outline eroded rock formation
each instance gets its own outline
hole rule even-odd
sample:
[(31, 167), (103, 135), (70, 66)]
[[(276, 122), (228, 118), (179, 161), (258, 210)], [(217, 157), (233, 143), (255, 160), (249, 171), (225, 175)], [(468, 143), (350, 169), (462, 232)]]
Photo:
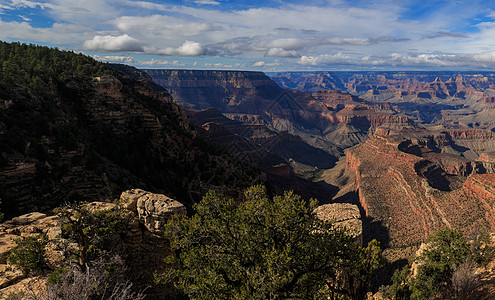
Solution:
[(456, 155), (442, 153), (443, 148), (456, 146), (457, 137), (469, 133), (430, 132), (423, 130), (406, 130), (398, 134), (380, 135), (385, 132), (381, 130), (365, 142), (347, 151), (347, 168), (355, 173), (354, 183), (359, 195), (359, 201), (367, 216), (383, 225), (382, 232), (371, 232), (371, 236), (381, 236), (393, 247), (403, 247), (421, 242), (441, 227), (459, 227), (467, 234), (475, 234), (484, 228), (491, 231), (495, 230), (494, 206), (495, 202), (494, 186), (495, 182), (493, 163), (470, 160)]
[[(122, 256), (128, 269), (128, 275), (139, 288), (144, 288), (152, 283), (154, 270), (163, 270), (164, 264), (163, 260), (169, 253), (168, 242), (164, 239), (162, 227), (165, 221), (173, 214), (185, 215), (186, 211), (185, 206), (173, 199), (161, 194), (155, 194), (139, 189), (132, 189), (122, 193), (119, 204), (125, 210), (124, 214), (127, 228), (125, 233), (120, 236), (117, 241), (113, 236), (112, 243), (113, 251)], [(35, 212), (19, 216), (0, 225), (0, 299), (4, 299), (10, 294), (28, 290), (32, 288), (35, 281), (41, 284), (35, 288), (44, 288), (45, 275), (33, 277), (24, 276), (19, 269), (7, 264), (5, 258), (8, 253), (16, 244), (14, 239), (35, 235), (46, 234), (48, 238), (47, 252), (46, 256), (48, 265), (52, 268), (66, 267), (69, 259), (63, 255), (63, 251), (68, 247), (78, 248), (76, 244), (62, 238), (61, 222), (58, 216), (48, 216), (41, 213)], [(86, 205), (92, 211), (103, 211), (116, 208), (116, 204), (105, 202), (92, 202)], [(159, 288), (149, 288), (149, 294), (165, 292)]]

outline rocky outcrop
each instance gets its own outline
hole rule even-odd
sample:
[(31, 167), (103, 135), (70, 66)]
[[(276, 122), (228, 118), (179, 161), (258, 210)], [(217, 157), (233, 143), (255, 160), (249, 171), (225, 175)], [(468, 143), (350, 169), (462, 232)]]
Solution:
[(488, 153), (481, 153), (479, 157), (479, 160), (482, 161), (491, 163), (495, 163), (495, 152), (492, 152)]
[[(168, 243), (163, 236), (162, 226), (172, 214), (186, 215), (186, 209), (181, 203), (162, 194), (155, 194), (139, 189), (132, 189), (122, 193), (119, 204), (124, 211), (127, 227), (127, 231), (116, 240), (112, 237), (114, 251), (123, 257), (128, 268), (130, 277), (136, 285), (144, 287), (152, 282), (153, 276), (153, 271), (163, 268), (163, 260), (169, 253)], [(59, 216), (49, 216), (36, 212), (20, 216), (0, 224), (0, 299), (4, 299), (8, 294), (22, 291), (31, 288), (31, 283), (35, 282), (44, 283), (46, 279), (46, 275), (39, 277), (26, 277), (17, 269), (7, 264), (5, 258), (8, 253), (16, 244), (14, 240), (24, 238), (28, 236), (44, 234), (48, 235), (47, 258), (49, 267), (56, 268), (64, 266), (68, 263), (63, 253), (64, 245), (76, 246), (63, 238)], [(105, 202), (91, 202), (85, 206), (92, 211), (104, 211), (116, 208), (116, 204)], [(149, 288), (150, 294), (159, 293), (161, 289)]]
[(139, 221), (151, 232), (157, 234), (163, 234), (163, 227), (172, 215), (187, 215), (186, 207), (181, 203), (167, 196), (160, 194), (155, 194), (138, 189), (133, 189), (124, 192), (121, 194), (120, 201), (125, 208), (135, 213), (137, 213)]
[(335, 226), (340, 227), (347, 229), (349, 233), (353, 235), (360, 246), (363, 242), (362, 237), (362, 231), (363, 231), (360, 211), (357, 205), (346, 203), (332, 203), (319, 206), (315, 210), (316, 216), (320, 219), (324, 221), (332, 222)]
[(39, 278), (26, 278), (19, 269), (14, 268), (7, 264), (6, 257), (10, 250), (18, 244), (14, 243), (16, 239), (22, 239), (29, 236), (45, 234), (49, 237), (49, 243), (46, 257), (49, 263), (53, 266), (58, 266), (63, 259), (63, 257), (56, 247), (60, 238), (61, 230), (58, 216), (50, 216), (40, 213), (36, 212), (20, 216), (0, 224), (0, 300), (8, 299), (8, 295), (34, 287), (31, 285), (34, 281), (38, 282)]

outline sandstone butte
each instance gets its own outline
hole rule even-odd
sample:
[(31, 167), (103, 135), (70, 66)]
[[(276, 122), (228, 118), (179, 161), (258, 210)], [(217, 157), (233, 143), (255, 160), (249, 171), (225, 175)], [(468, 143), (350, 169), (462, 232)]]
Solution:
[(481, 155), (477, 161), (471, 160), (455, 155), (440, 152), (448, 151), (456, 147), (456, 143), (468, 145), (469, 135), (476, 135), (472, 140), (474, 149), (479, 143), (479, 136), (485, 134), (485, 145), (495, 143), (495, 139), (489, 132), (481, 130), (463, 133), (456, 131), (433, 132), (417, 129), (402, 130), (400, 133), (381, 129), (365, 142), (347, 150), (346, 166), (355, 177), (353, 183), (366, 218), (372, 222), (381, 225), (369, 228), (369, 235), (379, 237), (384, 244), (394, 248), (418, 245), (439, 229), (445, 227), (459, 227), (468, 237), (487, 229), (490, 233), (495, 231), (495, 216), (494, 212), (495, 198), (495, 167), (491, 154)]

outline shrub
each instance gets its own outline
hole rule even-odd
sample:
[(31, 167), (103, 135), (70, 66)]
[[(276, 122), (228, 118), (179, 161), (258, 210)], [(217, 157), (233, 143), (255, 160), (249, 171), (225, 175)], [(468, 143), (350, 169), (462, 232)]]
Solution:
[(96, 211), (92, 211), (84, 204), (80, 204), (57, 209), (54, 211), (60, 215), (62, 224), (62, 235), (67, 238), (74, 241), (78, 244), (78, 250), (71, 253), (72, 257), (76, 259), (80, 269), (84, 271), (88, 263), (97, 257), (100, 249), (99, 245), (105, 237), (114, 234), (119, 234), (125, 232), (125, 221), (120, 210), (117, 208), (108, 210)]
[(49, 277), (46, 291), (42, 295), (38, 295), (38, 299), (71, 299), (86, 300), (95, 299), (118, 300), (142, 300), (146, 296), (141, 292), (135, 292), (132, 290), (133, 284), (124, 278), (124, 274), (125, 270), (124, 263), (120, 256), (106, 253), (97, 259), (91, 262), (86, 270), (82, 272), (78, 267), (71, 270), (63, 270), (55, 271)]
[(40, 236), (31, 236), (29, 237), (16, 239), (15, 242), (17, 246), (11, 250), (7, 257), (7, 261), (11, 264), (17, 266), (21, 269), (24, 274), (28, 274), (33, 271), (39, 271), (43, 269), (46, 265), (45, 260), (45, 247), (48, 242), (48, 239), (46, 235), (42, 235)]
[[(371, 244), (368, 248), (359, 250), (351, 236), (344, 230), (318, 219), (314, 212), (316, 201), (306, 201), (291, 192), (287, 192), (282, 196), (277, 196), (272, 199), (267, 196), (263, 187), (255, 186), (246, 190), (245, 195), (246, 201), (239, 204), (233, 200), (211, 191), (194, 208), (196, 213), (189, 218), (175, 216), (167, 225), (167, 236), (175, 253), (168, 261), (171, 265), (170, 272), (163, 275), (166, 279), (171, 279), (192, 299), (276, 299), (280, 298), (303, 299), (312, 299), (322, 294), (331, 297), (346, 295), (351, 296), (354, 292), (341, 283), (339, 277), (351, 276), (355, 280), (357, 289), (367, 288), (370, 273), (375, 269), (378, 252), (376, 243)], [(352, 270), (355, 268), (367, 268), (367, 270)]]
[(61, 282), (62, 278), (70, 271), (67, 269), (62, 269), (58, 268), (60, 269), (56, 269), (48, 276), (47, 283), (48, 285), (52, 285), (52, 286)]
[(393, 283), (388, 290), (389, 294), (392, 299), (427, 299), (437, 296), (450, 299), (464, 299), (476, 290), (478, 278), (475, 271), (476, 265), (487, 261), (487, 259), (493, 255), (493, 249), (485, 244), (486, 241), (476, 240), (473, 243), (469, 244), (460, 231), (456, 229), (447, 228), (438, 231), (428, 239), (428, 245), (425, 251), (414, 260), (418, 263), (417, 275), (413, 278), (410, 270), (411, 264), (407, 265), (401, 270), (396, 271), (392, 279)]

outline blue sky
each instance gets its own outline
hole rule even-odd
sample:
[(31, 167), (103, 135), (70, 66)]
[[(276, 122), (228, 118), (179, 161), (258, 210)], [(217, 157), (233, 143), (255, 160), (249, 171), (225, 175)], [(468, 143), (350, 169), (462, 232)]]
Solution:
[(149, 0), (0, 0), (0, 40), (17, 41), (46, 45), (85, 53), (101, 61), (120, 62), (143, 68), (223, 69), (273, 71), (352, 70), (495, 70), (495, 2), (474, 0), (469, 1), (383, 0), (315, 0), (299, 1), (260, 0), (244, 1), (207, 0), (162, 1)]

